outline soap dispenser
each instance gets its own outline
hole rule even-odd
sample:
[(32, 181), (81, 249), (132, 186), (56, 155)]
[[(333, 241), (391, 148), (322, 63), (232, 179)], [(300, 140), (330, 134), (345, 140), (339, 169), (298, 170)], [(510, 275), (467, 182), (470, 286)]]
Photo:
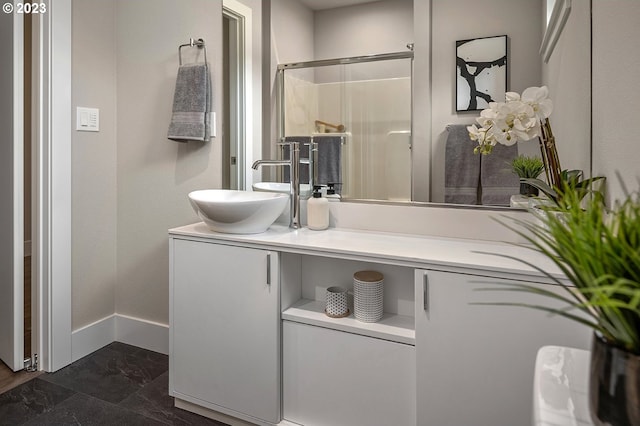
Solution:
[(327, 197), (328, 202), (338, 202), (342, 199), (340, 195), (336, 193), (335, 186), (337, 184), (332, 182), (327, 184), (326, 199)]
[(314, 185), (312, 198), (309, 199), (307, 205), (307, 225), (310, 230), (323, 230), (328, 228), (329, 224), (329, 211), (328, 200), (322, 197), (321, 189), (321, 185)]

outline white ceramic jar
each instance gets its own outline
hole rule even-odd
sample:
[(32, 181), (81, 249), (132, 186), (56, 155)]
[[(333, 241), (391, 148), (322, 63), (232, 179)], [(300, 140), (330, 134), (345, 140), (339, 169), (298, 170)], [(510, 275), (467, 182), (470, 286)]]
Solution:
[(383, 315), (383, 281), (384, 277), (382, 273), (375, 271), (360, 271), (355, 273), (353, 277), (354, 287), (354, 315), (357, 320), (370, 323), (379, 321)]

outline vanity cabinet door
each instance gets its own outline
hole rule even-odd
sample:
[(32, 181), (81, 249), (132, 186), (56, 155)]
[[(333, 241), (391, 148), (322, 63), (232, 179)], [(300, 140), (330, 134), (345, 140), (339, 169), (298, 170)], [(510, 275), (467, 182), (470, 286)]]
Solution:
[(280, 421), (280, 362), (278, 290), (278, 252), (177, 239), (172, 239), (170, 377), (170, 389), (173, 396), (217, 411), (259, 423), (255, 419), (274, 424)]
[[(520, 302), (550, 306), (550, 299), (522, 292), (494, 291), (476, 291), (481, 288), (495, 288), (510, 281), (481, 276), (425, 270), (415, 270), (416, 298), (416, 322), (417, 398), (418, 426), (463, 426), (532, 425), (533, 381), (536, 354), (541, 346), (556, 345), (588, 349), (591, 333), (586, 327), (563, 318), (528, 308), (507, 306), (473, 305), (474, 302)], [(546, 289), (562, 292), (558, 286), (537, 284)]]

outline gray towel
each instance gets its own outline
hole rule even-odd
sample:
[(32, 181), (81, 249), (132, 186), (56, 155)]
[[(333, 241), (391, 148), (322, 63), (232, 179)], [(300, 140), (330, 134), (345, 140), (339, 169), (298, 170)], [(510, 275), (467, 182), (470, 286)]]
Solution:
[[(311, 137), (307, 136), (290, 136), (285, 138), (285, 142), (299, 142), (300, 155), (300, 159), (309, 159), (309, 146), (304, 144), (310, 144)], [(308, 164), (300, 164), (299, 170), (300, 176), (300, 183), (309, 183), (309, 169)], [(288, 167), (283, 168), (283, 182), (290, 182), (290, 171)], [(283, 149), (283, 159), (289, 159), (289, 150), (286, 145)]]
[[(343, 138), (345, 137), (341, 135), (321, 135), (313, 137), (313, 141), (318, 143), (318, 181), (315, 185), (326, 185), (329, 183), (336, 183), (335, 187), (336, 193), (340, 194), (342, 188), (341, 161)], [(285, 138), (286, 142), (300, 142), (300, 158), (309, 159), (309, 148), (307, 144), (311, 141), (311, 137), (307, 136), (290, 136)], [(300, 182), (305, 183), (309, 182), (309, 169), (308, 164), (300, 164)], [(285, 183), (290, 181), (288, 168), (285, 168), (283, 175)], [(283, 159), (289, 159), (288, 148), (284, 148)]]
[(481, 187), (481, 204), (486, 205), (490, 205), (509, 206), (511, 196), (519, 193), (519, 178), (511, 169), (510, 163), (518, 154), (517, 145), (508, 146), (497, 144), (489, 155), (481, 155), (481, 175), (480, 179)]
[(448, 135), (445, 150), (445, 203), (467, 204), (478, 205), (479, 198), (478, 194), (480, 181), (480, 159), (481, 155), (473, 152), (475, 145), (471, 140), (465, 125), (447, 125)]
[(332, 182), (337, 184), (335, 186), (336, 193), (340, 194), (342, 187), (342, 176), (341, 172), (342, 158), (341, 160), (343, 140), (344, 136), (336, 135), (323, 135), (314, 137), (314, 141), (318, 143), (318, 184), (325, 185)]
[(168, 131), (168, 139), (180, 142), (186, 142), (190, 140), (205, 141), (210, 140), (210, 132), (211, 84), (208, 64), (200, 63), (179, 66), (177, 75), (173, 103), (173, 112)]

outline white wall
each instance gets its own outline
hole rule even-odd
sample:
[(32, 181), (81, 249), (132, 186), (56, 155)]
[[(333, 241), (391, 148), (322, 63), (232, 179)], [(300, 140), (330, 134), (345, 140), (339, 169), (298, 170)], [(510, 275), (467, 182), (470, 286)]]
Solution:
[[(204, 39), (207, 45), (207, 54), (212, 73), (213, 111), (218, 112), (217, 125), (220, 129), (221, 100), (221, 55), (222, 29), (221, 0), (191, 0), (178, 2), (171, 0), (117, 0), (116, 19), (117, 63), (117, 110), (118, 242), (117, 246), (118, 272), (116, 291), (116, 313), (168, 324), (168, 258), (167, 229), (199, 220), (187, 201), (187, 194), (194, 189), (217, 188), (221, 186), (221, 145), (219, 139), (214, 138), (209, 142), (189, 142), (184, 144), (168, 140), (166, 136), (172, 108), (173, 92), (178, 64), (178, 46), (188, 41), (190, 37)], [(197, 49), (184, 49), (183, 62), (193, 61)]]
[(413, 0), (384, 0), (382, 1), (318, 11), (315, 14), (315, 32), (314, 36), (315, 60), (405, 51), (407, 50), (406, 44), (414, 42), (413, 25)]
[[(413, 0), (384, 0), (375, 2), (318, 11), (314, 12), (314, 44), (315, 60), (340, 58), (407, 51), (407, 43), (414, 43), (413, 20)], [(348, 72), (343, 72), (343, 67), (328, 67), (316, 68), (315, 83), (370, 79), (378, 79), (410, 75), (410, 68), (405, 60), (347, 66)]]
[(310, 61), (315, 59), (314, 46), (314, 12), (298, 0), (276, 0), (271, 2), (271, 11), (272, 43), (271, 47), (274, 54), (272, 66), (275, 68), (279, 64), (294, 62)]
[(393, 52), (406, 50), (406, 44), (413, 41), (413, 19), (412, 0), (388, 0), (338, 8), (313, 11), (298, 0), (278, 0), (271, 2), (271, 12), (273, 63), (274, 68), (280, 63), (300, 62), (324, 59)]
[[(550, 118), (562, 169), (580, 169), (588, 176), (591, 167), (589, 144), (591, 136), (591, 80), (590, 63), (591, 59), (590, 26), (591, 17), (589, 1), (573, 1), (569, 17), (563, 31), (547, 64), (543, 64), (543, 83), (549, 87), (550, 95), (554, 103), (554, 110)], [(536, 143), (532, 143), (534, 151), (540, 153)]]
[(117, 213), (117, 181), (116, 172), (117, 152), (116, 129), (116, 83), (115, 2), (100, 0), (73, 1), (72, 78), (72, 90), (73, 126), (75, 130), (75, 108), (79, 106), (100, 108), (100, 132), (72, 132), (72, 326), (74, 330), (112, 314), (115, 308)]
[[(270, 54), (269, 61), (265, 61), (265, 75), (269, 76), (270, 98), (270, 107), (269, 111), (270, 121), (269, 139), (263, 146), (263, 158), (276, 158), (277, 154), (275, 144), (277, 137), (277, 83), (276, 78), (278, 65), (292, 62), (313, 60), (315, 56), (314, 51), (314, 12), (298, 0), (275, 0), (270, 2), (270, 9), (265, 11), (265, 16), (270, 22)], [(262, 175), (265, 180), (273, 180), (276, 176), (274, 167), (262, 170)], [(309, 73), (299, 74), (296, 70), (296, 75), (304, 77), (305, 80), (309, 80)]]
[[(431, 47), (432, 67), (431, 71), (432, 81), (432, 123), (431, 142), (432, 187), (431, 202), (444, 202), (444, 188), (446, 124), (472, 124), (480, 112), (456, 113), (455, 108), (455, 41), (474, 38), (501, 35), (509, 35), (508, 50), (508, 90), (519, 92), (530, 86), (538, 86), (541, 82), (541, 63), (538, 51), (542, 37), (541, 25), (542, 19), (542, 0), (483, 0), (481, 8), (476, 0), (459, 0), (455, 1), (433, 0), (432, 7), (432, 40)], [(420, 75), (416, 73), (414, 78), (419, 79)]]
[(415, 36), (414, 47), (414, 77), (412, 83), (413, 88), (412, 151), (413, 164), (420, 164), (416, 167), (412, 165), (412, 199), (416, 201), (430, 201), (431, 151), (431, 133), (432, 125), (430, 117), (432, 112), (431, 91), (431, 13), (430, 2), (415, 0), (414, 5), (413, 27)]
[[(74, 331), (116, 313), (162, 324), (168, 324), (168, 259), (167, 232), (169, 228), (198, 221), (187, 200), (187, 193), (196, 189), (221, 187), (221, 148), (220, 141), (179, 143), (167, 140), (166, 134), (171, 113), (174, 87), (178, 63), (178, 47), (192, 37), (205, 39), (208, 59), (212, 66), (213, 108), (217, 113), (217, 132), (221, 131), (221, 86), (222, 0), (136, 0), (75, 0), (73, 5), (73, 106), (100, 107), (100, 133), (73, 132), (73, 327)], [(254, 119), (252, 124), (258, 149), (261, 141), (264, 100), (271, 101), (262, 91), (262, 0), (243, 0), (253, 13), (253, 65), (252, 74)], [(200, 53), (195, 49), (183, 49), (185, 63)]]
[(638, 78), (640, 67), (640, 51), (637, 44), (640, 39), (640, 2), (634, 1), (613, 0), (605, 2), (593, 1), (593, 171), (593, 175), (603, 175), (607, 177), (610, 199), (620, 198), (624, 194), (615, 173), (619, 171), (629, 190), (638, 190), (640, 185), (640, 146), (637, 129), (640, 93), (640, 85)]

